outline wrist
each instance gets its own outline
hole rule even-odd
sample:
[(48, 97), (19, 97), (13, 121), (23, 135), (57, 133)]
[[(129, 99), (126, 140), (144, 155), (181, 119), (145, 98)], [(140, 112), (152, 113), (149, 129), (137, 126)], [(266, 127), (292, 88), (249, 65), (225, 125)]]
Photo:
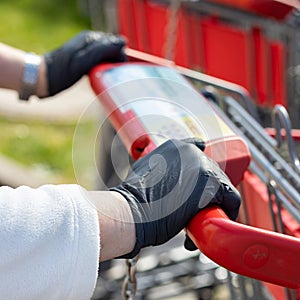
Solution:
[(43, 56), (42, 55), (40, 65), (39, 67), (37, 85), (36, 94), (39, 98), (43, 98), (48, 96), (48, 89), (47, 72), (47, 68), (45, 60)]
[(100, 227), (100, 237), (101, 255), (100, 260), (103, 261), (114, 258), (119, 257), (132, 251), (136, 242), (135, 225), (131, 210), (125, 198), (120, 193), (108, 191), (88, 191), (89, 198), (93, 204), (97, 209)]

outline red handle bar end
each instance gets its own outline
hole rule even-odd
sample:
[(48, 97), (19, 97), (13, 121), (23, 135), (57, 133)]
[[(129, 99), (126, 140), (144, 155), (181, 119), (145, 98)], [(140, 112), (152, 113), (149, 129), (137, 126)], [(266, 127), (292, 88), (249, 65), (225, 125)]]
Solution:
[(294, 237), (252, 227), (231, 221), (221, 209), (216, 207), (211, 207), (202, 210), (193, 218), (186, 229), (189, 236), (198, 248), (206, 255), (215, 262), (233, 272), (260, 280), (283, 286), (290, 288), (300, 288), (300, 240)]

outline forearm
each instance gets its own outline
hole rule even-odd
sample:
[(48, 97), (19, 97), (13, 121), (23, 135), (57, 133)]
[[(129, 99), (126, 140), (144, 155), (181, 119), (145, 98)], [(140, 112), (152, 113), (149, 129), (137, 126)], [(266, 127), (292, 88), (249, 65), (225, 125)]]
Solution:
[(135, 230), (135, 226), (130, 208), (126, 200), (120, 193), (104, 191), (96, 191), (92, 192), (88, 192), (89, 197), (97, 209), (100, 227), (100, 242), (101, 248), (100, 261), (104, 261), (127, 254), (133, 250), (136, 241)]
[[(0, 88), (10, 89), (19, 92), (21, 88), (25, 56), (25, 52), (16, 48), (0, 43)], [(47, 83), (46, 76), (47, 78), (46, 65), (43, 56), (39, 68), (37, 86), (36, 95), (41, 97), (47, 95)]]

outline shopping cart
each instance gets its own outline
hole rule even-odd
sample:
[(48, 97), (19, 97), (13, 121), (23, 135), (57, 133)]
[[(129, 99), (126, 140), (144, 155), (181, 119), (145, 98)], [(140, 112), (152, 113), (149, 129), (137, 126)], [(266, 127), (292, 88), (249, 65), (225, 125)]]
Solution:
[[(282, 237), (290, 246), (288, 234), (296, 244), (300, 234), (299, 191), (299, 153), (300, 131), (292, 129), (291, 123), (299, 129), (299, 66), (300, 62), (299, 39), (299, 0), (251, 0), (247, 1), (227, 0), (104, 0), (90, 2), (92, 22), (105, 17), (108, 31), (123, 34), (128, 38), (128, 55), (134, 61), (148, 62), (171, 67), (187, 78), (203, 93), (217, 113), (246, 144), (251, 154), (251, 163), (243, 175), (243, 179), (238, 187), (243, 197), (243, 203), (239, 217), (239, 223), (264, 230), (276, 244)], [(300, 299), (300, 290), (282, 281), (287, 276), (293, 284), (299, 281), (299, 275), (290, 273), (290, 266), (298, 266), (297, 249), (294, 254), (284, 253), (284, 258), (276, 263), (288, 262), (287, 257), (296, 259), (279, 272), (269, 270), (277, 285), (261, 281), (266, 279), (259, 276), (257, 280), (239, 274), (258, 276), (244, 272), (242, 263), (234, 267), (235, 272), (229, 271), (220, 266), (224, 261), (222, 256), (219, 266), (204, 255), (184, 252), (180, 238), (154, 250), (143, 252), (136, 267), (138, 271), (136, 275), (138, 282), (137, 299), (171, 299), (178, 294), (185, 299), (192, 293), (195, 299)], [(116, 185), (131, 163), (128, 153), (136, 160), (142, 153), (144, 137), (134, 143), (126, 135), (121, 138), (116, 134), (119, 124), (110, 119), (103, 123), (100, 139), (100, 164), (99, 172), (103, 180), (101, 187)], [(101, 266), (103, 270), (108, 270), (100, 281), (98, 297), (118, 299), (121, 282), (126, 278), (124, 296), (128, 296), (135, 286), (134, 261), (128, 261), (128, 268), (123, 268), (116, 262)], [(265, 255), (264, 248), (257, 247), (254, 255), (264, 260)], [(97, 14), (92, 3), (101, 4), (105, 14)], [(212, 219), (230, 224), (215, 211)], [(230, 288), (224, 296), (224, 284)], [(214, 292), (221, 287), (221, 296)], [(220, 252), (213, 257), (218, 262)], [(227, 257), (229, 263), (238, 260)], [(205, 246), (198, 244), (206, 254)], [(212, 225), (218, 231), (218, 225), (205, 223)], [(94, 84), (96, 94), (100, 91)], [(129, 133), (134, 135), (135, 127)], [(279, 250), (278, 259), (283, 254)], [(131, 147), (132, 143), (140, 147)], [(258, 274), (261, 269), (257, 266)]]
[[(240, 218), (238, 223), (230, 221), (220, 209), (214, 208), (201, 211), (187, 228), (187, 232), (201, 251), (201, 255), (184, 254), (184, 258), (171, 260), (171, 250), (169, 245), (159, 253), (167, 253), (169, 263), (155, 263), (154, 267), (141, 271), (147, 275), (136, 276), (141, 284), (138, 290), (141, 299), (146, 299), (153, 287), (188, 277), (192, 278), (193, 285), (189, 280), (189, 288), (201, 291), (226, 283), (230, 286), (231, 299), (291, 299), (299, 299), (297, 289), (300, 288), (300, 271), (298, 267), (300, 261), (299, 218), (299, 165), (295, 151), (287, 116), (283, 107), (277, 107), (274, 115), (277, 131), (271, 130), (266, 131), (258, 122), (256, 115), (251, 116), (254, 110), (246, 90), (240, 86), (175, 65), (171, 62), (151, 55), (128, 49), (127, 53), (134, 62), (134, 66), (141, 66), (147, 61), (177, 72), (190, 80), (196, 87), (199, 83), (203, 94), (211, 101), (209, 110), (218, 116), (217, 126), (224, 135), (220, 140), (221, 151), (214, 152), (214, 143), (208, 144), (209, 155), (216, 159), (234, 183), (239, 185), (243, 198), (243, 205)], [(108, 123), (114, 127), (111, 134), (113, 142), (119, 144), (118, 151), (128, 152), (134, 160), (152, 151), (162, 140), (152, 135), (157, 131), (157, 127), (151, 128), (149, 123), (142, 121), (148, 117), (144, 112), (138, 115), (141, 106), (132, 110), (128, 109), (132, 103), (132, 99), (140, 97), (135, 87), (125, 86), (123, 92), (129, 89), (128, 104), (113, 87), (118, 83), (122, 86), (118, 72), (113, 72), (125, 66), (105, 65), (96, 68), (91, 72), (90, 77), (92, 86), (106, 110), (109, 119)], [(288, 152), (292, 159), (291, 165), (275, 149), (280, 143), (281, 129), (285, 123), (285, 137), (290, 143)], [(132, 272), (135, 261), (129, 260), (124, 296), (130, 298), (135, 286), (135, 278)], [(228, 270), (225, 276), (217, 276), (219, 270), (221, 265)], [(169, 274), (166, 281), (154, 279), (160, 274)], [(135, 80), (140, 75), (138, 67), (133, 72)], [(213, 260), (203, 264), (203, 254)], [(138, 90), (152, 91), (146, 87), (140, 86)], [(205, 298), (202, 293), (200, 299), (213, 299), (211, 295)], [(173, 137), (163, 131), (164, 138)], [(170, 110), (166, 110), (166, 121), (169, 117)], [(251, 162), (249, 167), (249, 150), (251, 154)], [(115, 276), (115, 283), (122, 278)], [(185, 292), (181, 287), (176, 293)], [(223, 158), (215, 154), (223, 152)], [(161, 294), (154, 299), (163, 299)], [(125, 69), (125, 75), (132, 74)], [(254, 282), (246, 277), (255, 278)], [(172, 77), (178, 86), (178, 80)], [(156, 98), (156, 90), (152, 89)], [(157, 111), (163, 108), (159, 105)], [(116, 142), (115, 131), (118, 135)], [(146, 100), (143, 104), (147, 107)], [(277, 135), (277, 140), (272, 137)], [(112, 169), (105, 165), (106, 169)], [(192, 261), (192, 265), (187, 263)]]

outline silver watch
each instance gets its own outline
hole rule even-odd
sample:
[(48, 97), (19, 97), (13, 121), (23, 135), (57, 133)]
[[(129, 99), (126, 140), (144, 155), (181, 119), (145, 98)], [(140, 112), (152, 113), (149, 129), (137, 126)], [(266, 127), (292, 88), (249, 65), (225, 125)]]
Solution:
[(37, 85), (39, 67), (41, 62), (41, 58), (40, 56), (33, 53), (26, 53), (25, 56), (24, 68), (23, 70), (21, 86), (19, 94), (19, 99), (22, 100), (28, 100), (30, 96), (35, 94)]

